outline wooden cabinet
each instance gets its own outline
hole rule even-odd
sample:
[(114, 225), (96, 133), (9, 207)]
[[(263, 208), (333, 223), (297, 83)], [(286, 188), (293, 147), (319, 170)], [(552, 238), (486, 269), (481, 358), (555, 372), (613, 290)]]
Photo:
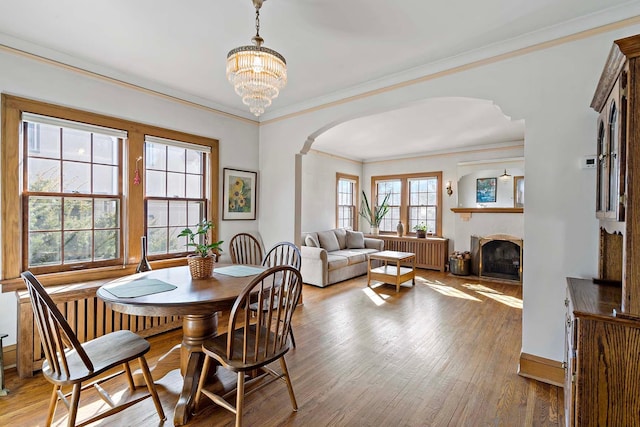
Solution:
[(567, 426), (631, 426), (640, 424), (640, 320), (620, 316), (621, 289), (617, 286), (595, 284), (593, 280), (568, 278), (567, 306), (565, 376), (565, 414)]
[(622, 283), (621, 296), (621, 312), (640, 316), (640, 270), (637, 266), (637, 261), (640, 257), (640, 184), (640, 92), (640, 34), (615, 41), (610, 52), (590, 106), (599, 113), (597, 125), (597, 142), (598, 162), (596, 207), (597, 215), (600, 219), (600, 229), (617, 230), (622, 234), (622, 250), (618, 256), (614, 257), (607, 253), (606, 239), (601, 238), (599, 258), (599, 271), (620, 274)]
[(614, 41), (591, 105), (599, 113), (597, 125), (597, 148), (598, 160), (596, 210), (599, 223), (600, 242), (598, 271), (600, 276), (597, 284), (591, 279), (568, 279), (565, 349), (565, 406), (566, 426), (640, 426), (640, 267), (640, 151), (640, 35)]

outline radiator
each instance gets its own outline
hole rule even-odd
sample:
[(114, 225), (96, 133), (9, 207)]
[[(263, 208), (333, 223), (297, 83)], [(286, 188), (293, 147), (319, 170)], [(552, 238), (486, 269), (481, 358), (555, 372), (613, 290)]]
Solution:
[(435, 237), (422, 238), (406, 237), (399, 237), (388, 235), (379, 235), (375, 236), (367, 236), (384, 240), (384, 250), (404, 252), (410, 252), (416, 254), (416, 267), (421, 268), (438, 270), (444, 272), (448, 256), (448, 239)]
[[(70, 326), (77, 336), (80, 342), (85, 342), (114, 331), (127, 329), (145, 337), (182, 327), (181, 316), (152, 317), (128, 315), (116, 312), (107, 307), (103, 301), (96, 297), (96, 291), (102, 283), (91, 283), (89, 284), (48, 287), (47, 290), (61, 312), (66, 318)], [(17, 354), (17, 373), (21, 378), (33, 376), (34, 372), (41, 369), (44, 356), (37, 328), (35, 324), (28, 291), (17, 291), (18, 311)]]

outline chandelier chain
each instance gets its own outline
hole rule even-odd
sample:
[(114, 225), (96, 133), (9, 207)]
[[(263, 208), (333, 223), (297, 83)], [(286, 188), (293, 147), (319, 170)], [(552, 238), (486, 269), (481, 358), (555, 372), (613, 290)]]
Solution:
[(260, 38), (259, 33), (260, 27), (259, 10), (260, 10), (257, 6), (256, 9), (256, 16), (255, 20), (256, 26), (256, 37)]

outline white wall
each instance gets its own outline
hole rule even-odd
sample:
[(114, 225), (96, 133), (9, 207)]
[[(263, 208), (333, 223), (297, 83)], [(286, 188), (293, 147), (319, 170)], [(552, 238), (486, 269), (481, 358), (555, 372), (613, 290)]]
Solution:
[[(223, 116), (201, 108), (116, 84), (103, 79), (83, 74), (6, 51), (0, 51), (0, 91), (6, 93), (149, 124), (218, 139), (220, 143), (220, 168), (229, 167), (258, 171), (258, 127), (253, 123)], [(14, 293), (0, 294), (0, 332), (11, 334), (3, 343), (10, 345), (16, 342), (16, 304)], [(258, 230), (257, 221), (220, 221), (218, 232), (221, 240), (228, 242), (231, 236), (241, 230)], [(216, 217), (221, 219), (221, 212), (217, 211)], [(259, 204), (265, 199), (259, 199)]]
[[(462, 96), (493, 100), (508, 116), (526, 121), (525, 149), (526, 181), (525, 241), (523, 291), (524, 297), (522, 350), (526, 353), (556, 360), (563, 359), (563, 335), (564, 299), (567, 276), (593, 277), (597, 271), (597, 223), (594, 212), (595, 184), (591, 176), (579, 168), (579, 159), (595, 151), (596, 113), (588, 107), (613, 40), (640, 32), (640, 26), (636, 25), (549, 48), (388, 91), (271, 122), (260, 127), (260, 170), (267, 188), (263, 188), (263, 197), (276, 201), (260, 210), (261, 230), (265, 238), (292, 238), (301, 230), (296, 230), (296, 179), (295, 156), (302, 150), (307, 139), (323, 127), (383, 109), (391, 109), (427, 98), (443, 96)], [(443, 165), (444, 180), (454, 179), (454, 164)], [(363, 182), (376, 172), (366, 167)]]
[(362, 170), (362, 163), (340, 158), (323, 153), (313, 151), (302, 157), (302, 231), (317, 231), (331, 229), (336, 227), (336, 173), (340, 173), (358, 176), (360, 181), (360, 188), (362, 188), (361, 176)]

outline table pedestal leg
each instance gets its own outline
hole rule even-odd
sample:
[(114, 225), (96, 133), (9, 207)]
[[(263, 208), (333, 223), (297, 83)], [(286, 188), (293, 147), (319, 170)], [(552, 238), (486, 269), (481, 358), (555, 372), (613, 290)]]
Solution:
[(194, 399), (204, 360), (204, 355), (201, 351), (201, 346), (204, 340), (215, 337), (217, 333), (218, 317), (216, 313), (205, 315), (188, 315), (183, 317), (183, 339), (181, 349), (181, 361), (180, 365), (184, 380), (183, 388), (176, 405), (174, 416), (174, 424), (177, 426), (186, 424), (193, 412), (194, 406)]

